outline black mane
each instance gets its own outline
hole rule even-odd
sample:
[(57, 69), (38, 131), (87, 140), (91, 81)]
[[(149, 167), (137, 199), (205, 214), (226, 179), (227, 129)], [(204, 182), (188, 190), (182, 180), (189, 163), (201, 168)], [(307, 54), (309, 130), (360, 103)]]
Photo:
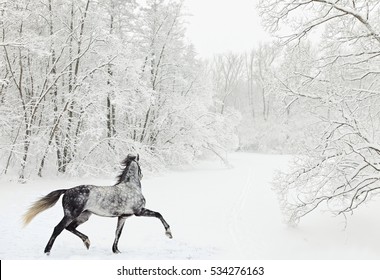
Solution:
[(127, 173), (129, 167), (132, 161), (134, 161), (136, 158), (136, 156), (132, 155), (128, 155), (121, 163), (122, 166), (124, 166), (124, 168), (121, 172), (116, 178), (117, 178), (117, 181), (115, 185), (116, 185), (123, 182)]

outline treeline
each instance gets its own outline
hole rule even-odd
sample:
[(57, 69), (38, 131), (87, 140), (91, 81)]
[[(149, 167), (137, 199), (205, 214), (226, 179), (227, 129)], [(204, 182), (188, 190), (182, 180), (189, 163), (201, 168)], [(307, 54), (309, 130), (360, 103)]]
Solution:
[(177, 164), (191, 161), (206, 150), (222, 156), (224, 150), (237, 144), (234, 130), (238, 120), (237, 115), (228, 109), (220, 111), (218, 98), (209, 79), (209, 70), (196, 56), (193, 46), (186, 43), (184, 18), (182, 2), (174, 1), (150, 0), (143, 4), (132, 1), (111, 0), (105, 1), (82, 0), (70, 1), (44, 0), (40, 1), (15, 0), (0, 2), (0, 110), (1, 174), (16, 172), (21, 180), (34, 175), (42, 176), (46, 173), (91, 174), (112, 171), (128, 152), (139, 152), (146, 168), (155, 169), (162, 165)]

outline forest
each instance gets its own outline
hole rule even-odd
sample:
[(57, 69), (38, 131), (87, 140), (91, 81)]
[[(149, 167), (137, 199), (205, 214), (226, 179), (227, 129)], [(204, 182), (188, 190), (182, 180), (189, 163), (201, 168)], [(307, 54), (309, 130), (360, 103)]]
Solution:
[(287, 171), (278, 172), (273, 185), (286, 221), (293, 224), (324, 203), (333, 214), (347, 215), (379, 193), (380, 168), (379, 99), (380, 17), (380, 3), (375, 0), (260, 0), (257, 5), (263, 25), (274, 37), (244, 53), (228, 52), (206, 59), (199, 57), (196, 48), (186, 39), (186, 8), (183, 1), (167, 0), (128, 1), (118, 0), (99, 1), (89, 0), (66, 1), (48, 0), (37, 1), (14, 0), (0, 2), (0, 177), (10, 174), (22, 182), (37, 176), (90, 176), (114, 173), (121, 159), (129, 152), (139, 153), (145, 169), (154, 172), (168, 167), (188, 164), (208, 156), (216, 157), (228, 165), (228, 153), (239, 151), (273, 154), (291, 154), (294, 158)]
[(216, 97), (209, 82), (207, 65), (198, 59), (192, 45), (185, 42), (184, 35), (185, 29), (182, 2), (148, 1), (144, 5), (133, 1), (22, 1), (1, 1), (0, 6), (1, 20), (0, 101), (1, 157), (2, 175), (14, 170), (21, 181), (34, 175), (42, 176), (46, 173), (77, 175), (92, 175), (112, 171), (117, 167), (119, 161), (129, 152), (138, 152), (145, 161), (146, 168), (153, 170), (166, 166), (190, 162), (205, 150), (220, 155), (226, 147), (234, 147), (236, 140), (234, 129), (239, 115), (232, 110), (220, 110), (221, 104)]

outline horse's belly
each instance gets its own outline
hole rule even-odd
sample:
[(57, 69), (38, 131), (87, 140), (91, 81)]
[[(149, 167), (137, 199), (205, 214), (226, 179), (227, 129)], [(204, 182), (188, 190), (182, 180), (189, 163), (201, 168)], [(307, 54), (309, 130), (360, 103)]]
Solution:
[(99, 216), (110, 217), (117, 217), (123, 215), (133, 215), (134, 213), (133, 209), (128, 208), (118, 209), (111, 209), (99, 207), (89, 207), (85, 210), (87, 210)]

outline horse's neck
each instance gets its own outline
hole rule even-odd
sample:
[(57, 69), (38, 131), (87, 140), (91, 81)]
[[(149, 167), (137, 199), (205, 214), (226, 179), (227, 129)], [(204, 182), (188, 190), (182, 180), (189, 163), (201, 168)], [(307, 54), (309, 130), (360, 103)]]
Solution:
[(133, 184), (139, 187), (140, 189), (141, 187), (141, 183), (138, 177), (139, 176), (134, 175), (130, 175), (129, 177), (128, 175), (128, 179), (127, 177), (125, 181), (127, 184), (128, 182)]
[(139, 168), (137, 163), (132, 161), (125, 175), (124, 182), (129, 182), (141, 188), (141, 185), (139, 175)]

